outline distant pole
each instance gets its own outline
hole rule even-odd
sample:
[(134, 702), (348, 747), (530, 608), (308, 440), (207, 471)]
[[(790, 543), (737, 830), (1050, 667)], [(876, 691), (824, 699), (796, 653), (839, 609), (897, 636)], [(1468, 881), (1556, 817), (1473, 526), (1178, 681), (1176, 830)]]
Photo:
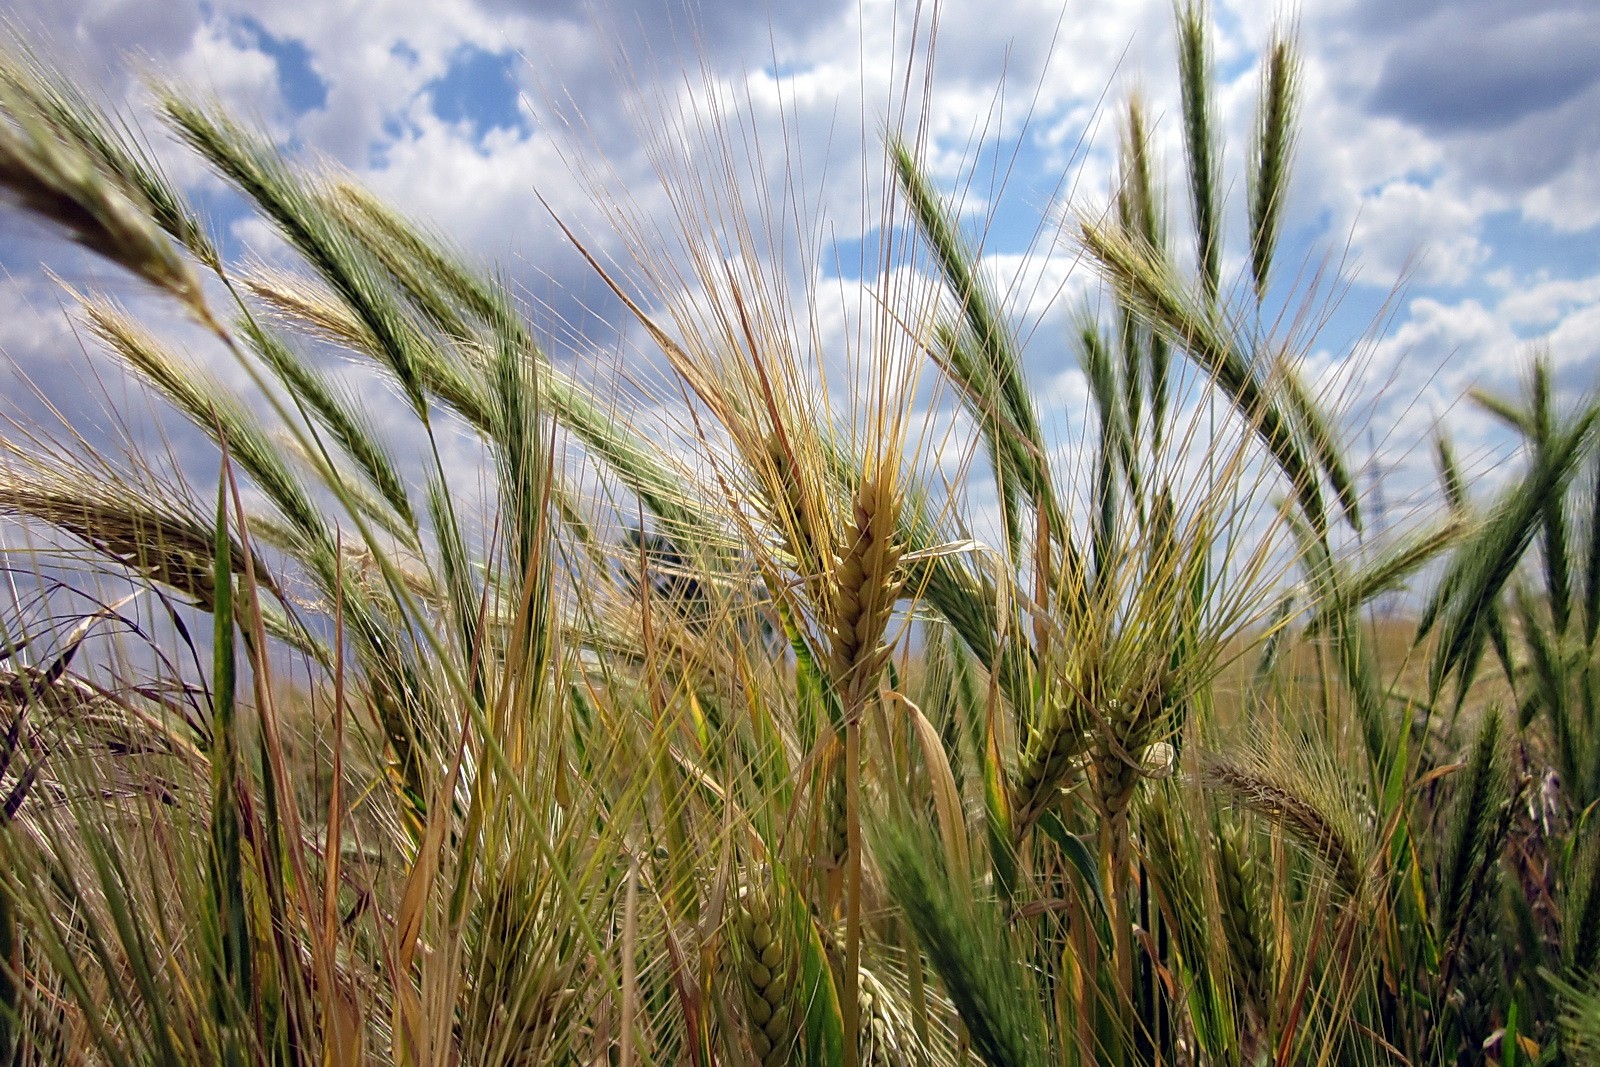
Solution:
[[(1384, 548), (1388, 526), (1388, 510), (1383, 484), (1390, 466), (1380, 462), (1374, 433), (1370, 426), (1367, 431), (1368, 455), (1362, 476), (1367, 485), (1369, 523), (1364, 533), (1360, 534), (1365, 556), (1369, 559)], [(1386, 619), (1392, 617), (1396, 610), (1397, 593), (1390, 589), (1375, 600), (1374, 609), (1377, 616)]]

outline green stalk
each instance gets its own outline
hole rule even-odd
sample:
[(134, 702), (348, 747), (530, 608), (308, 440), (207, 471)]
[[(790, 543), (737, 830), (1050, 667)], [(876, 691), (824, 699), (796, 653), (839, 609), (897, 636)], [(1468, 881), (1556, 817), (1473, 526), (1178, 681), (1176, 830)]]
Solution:
[(18, 923), (10, 885), (0, 885), (0, 1064), (10, 1065), (14, 1060), (21, 1020), (20, 975), (20, 943), (17, 937)]
[(243, 887), (239, 760), (232, 570), (227, 501), (230, 473), (225, 454), (219, 488), (216, 524), (212, 735), (209, 755), (212, 781), (211, 845), (208, 858), (213, 928), (220, 952), (212, 989), (214, 1021), (224, 1063), (231, 1067), (243, 1067), (247, 1057), (238, 1024), (242, 1012), (254, 1003), (247, 904)]
[(846, 790), (847, 852), (845, 878), (846, 936), (842, 997), (844, 1067), (857, 1067), (859, 1061), (861, 922), (861, 876), (862, 872), (860, 806), (861, 749), (859, 715), (847, 721), (845, 727), (845, 784)]

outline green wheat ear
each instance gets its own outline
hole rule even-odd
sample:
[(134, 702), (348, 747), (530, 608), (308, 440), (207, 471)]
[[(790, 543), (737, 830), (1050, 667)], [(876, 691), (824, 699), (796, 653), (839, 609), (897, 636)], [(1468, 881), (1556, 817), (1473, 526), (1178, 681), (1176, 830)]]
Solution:
[(1221, 151), (1215, 113), (1213, 61), (1209, 36), (1209, 5), (1201, 0), (1186, 0), (1178, 9), (1178, 61), (1185, 151), (1188, 164), (1189, 187), (1202, 288), (1207, 306), (1215, 306), (1219, 294), (1222, 247)]
[(1438, 917), (1441, 938), (1447, 940), (1459, 936), (1458, 928), (1475, 904), (1474, 896), (1481, 888), (1483, 869), (1498, 862), (1502, 834), (1495, 831), (1501, 811), (1510, 800), (1501, 745), (1502, 718), (1498, 709), (1493, 707), (1484, 717), (1467, 761), (1464, 780), (1458, 786), (1455, 819), (1443, 861)]
[(1263, 55), (1258, 93), (1257, 116), (1252, 137), (1249, 174), (1251, 271), (1258, 301), (1265, 298), (1280, 231), (1296, 132), (1295, 125), (1300, 77), (1300, 61), (1293, 41), (1275, 33)]
[(173, 244), (173, 234), (207, 265), (215, 265), (218, 256), (185, 204), (150, 163), (113, 133), (113, 125), (76, 90), (45, 70), (37, 60), (17, 54), (13, 45), (0, 52), (0, 183), (26, 211), (59, 227), (75, 242), (175, 298), (205, 324), (215, 325), (195, 272)]
[(873, 829), (873, 851), (881, 865), (886, 884), (950, 998), (979, 1056), (992, 1067), (1032, 1067), (1046, 1063), (1047, 1041), (1023, 962), (997, 905), (973, 885), (957, 884), (942, 858), (935, 837), (906, 823), (890, 823)]

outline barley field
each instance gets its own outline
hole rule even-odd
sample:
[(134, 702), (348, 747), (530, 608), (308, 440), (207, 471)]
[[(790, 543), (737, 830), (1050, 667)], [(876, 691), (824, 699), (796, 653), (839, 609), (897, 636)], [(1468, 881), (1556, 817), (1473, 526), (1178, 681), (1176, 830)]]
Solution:
[[(157, 442), (115, 456), (66, 423), (0, 429), (0, 514), (30, 535), (4, 552), (14, 600), (0, 618), (0, 1064), (358, 1064), (1279, 1065), (1588, 1064), (1600, 1056), (1600, 398), (1558, 404), (1548, 361), (1528, 353), (1524, 392), (1467, 396), (1517, 435), (1519, 474), (1493, 496), (1472, 492), (1446, 436), (1436, 439), (1439, 505), (1430, 520), (1376, 553), (1356, 551), (1364, 503), (1333, 398), (1308, 386), (1299, 361), (1318, 290), (1290, 323), (1266, 294), (1298, 268), (1277, 255), (1303, 100), (1294, 35), (1264, 42), (1252, 143), (1222, 145), (1206, 9), (1185, 1), (1175, 11), (1177, 98), (1106, 100), (1103, 131), (1119, 148), (1111, 195), (1082, 198), (1057, 222), (1099, 292), (1064, 339), (1089, 381), (1092, 432), (1067, 452), (1025, 376), (1026, 331), (977, 265), (976, 234), (930, 176), (910, 103), (882, 136), (880, 221), (848, 352), (822, 352), (819, 317), (835, 293), (793, 285), (778, 252), (815, 261), (826, 234), (783, 198), (753, 203), (672, 153), (680, 138), (740, 166), (739, 110), (699, 110), (650, 146), (678, 227), (663, 233), (596, 189), (596, 209), (627, 254), (600, 253), (583, 228), (556, 218), (656, 370), (653, 389), (573, 360), (502, 276), (333, 168), (288, 149), (182, 87), (157, 85), (139, 113), (112, 114), (18, 41), (0, 57), (0, 183), (10, 207), (127, 276), (137, 301), (62, 282), (64, 314), (205, 452), (176, 470)], [(144, 147), (169, 136), (281, 238), (293, 266), (236, 260)], [(362, 366), (405, 402), (404, 457), (330, 367)], [(1180, 159), (1149, 151), (1156, 114), (1182, 127)], [(974, 515), (966, 483), (994, 483), (996, 514)], [(1226, 151), (1249, 177), (1242, 189), (1220, 180)]]

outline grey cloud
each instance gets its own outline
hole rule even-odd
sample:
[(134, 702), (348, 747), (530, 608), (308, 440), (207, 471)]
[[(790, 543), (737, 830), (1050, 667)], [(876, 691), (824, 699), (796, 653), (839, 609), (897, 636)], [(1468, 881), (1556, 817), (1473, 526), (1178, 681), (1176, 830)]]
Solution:
[(92, 0), (66, 0), (29, 4), (21, 11), (14, 6), (15, 0), (0, 0), (0, 13), (30, 39), (43, 45), (53, 61), (65, 63), (72, 74), (78, 74), (108, 94), (117, 95), (133, 81), (123, 57), (131, 55), (157, 62), (184, 52), (203, 22), (199, 4), (190, 0), (175, 0), (153, 4), (135, 0), (113, 0), (109, 3)]
[(1462, 147), (1462, 157), (1471, 162), (1490, 181), (1504, 188), (1522, 190), (1538, 185), (1576, 166), (1591, 164), (1600, 149), (1600, 84), (1563, 106), (1534, 113), (1495, 135), (1476, 137)]
[(1508, 20), (1571, 11), (1584, 11), (1592, 6), (1591, 0), (1519, 0), (1510, 4), (1503, 0), (1359, 0), (1349, 15), (1355, 25), (1365, 31), (1382, 35), (1409, 31), (1430, 20), (1471, 24), (1481, 28)]
[[(1600, 5), (1588, 0), (1361, 0), (1353, 9), (1332, 21), (1351, 35), (1340, 59), (1352, 84), (1360, 84), (1362, 68), (1378, 71), (1363, 103), (1367, 112), (1399, 119), (1444, 150), (1449, 166), (1466, 188), (1522, 197), (1539, 189), (1574, 186), (1574, 175), (1600, 159)], [(1586, 205), (1575, 217), (1588, 218), (1594, 205)]]
[(615, 45), (623, 55), (649, 57), (651, 62), (679, 65), (685, 59), (720, 59), (747, 52), (752, 45), (765, 43), (770, 36), (778, 40), (795, 37), (844, 10), (853, 0), (819, 0), (815, 3), (789, 3), (779, 0), (769, 4), (744, 0), (644, 0), (628, 3), (620, 0), (480, 0), (481, 9), (498, 15), (517, 16), (537, 21), (560, 20), (600, 29), (601, 34), (615, 34)]
[(1420, 26), (1414, 26), (1388, 54), (1372, 102), (1379, 112), (1394, 115), (1434, 132), (1493, 129), (1569, 101), (1600, 80), (1600, 9), (1523, 12), (1487, 28), (1478, 20), (1453, 10), (1441, 10)]

